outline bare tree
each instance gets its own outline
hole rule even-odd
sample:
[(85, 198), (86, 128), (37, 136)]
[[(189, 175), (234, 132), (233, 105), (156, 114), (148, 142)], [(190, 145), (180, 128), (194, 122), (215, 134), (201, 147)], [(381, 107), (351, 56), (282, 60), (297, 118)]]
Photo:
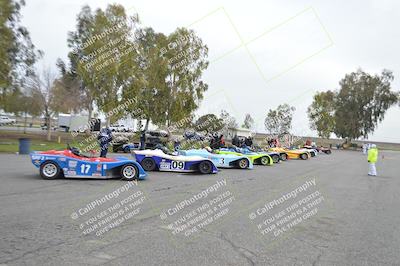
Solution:
[(269, 109), (269, 110), (266, 117), (264, 121), (265, 128), (269, 133), (278, 136), (276, 137), (281, 136), (289, 133), (291, 129), (292, 125), (292, 121), (293, 115), (295, 108), (287, 104), (281, 104), (275, 110)]
[(52, 129), (51, 121), (51, 117), (56, 110), (56, 106), (52, 103), (54, 103), (55, 84), (56, 76), (49, 68), (45, 68), (41, 74), (37, 74), (32, 78), (30, 79), (29, 84), (33, 99), (41, 106), (41, 113), (44, 115), (47, 128), (47, 140), (50, 141), (51, 139), (51, 127)]

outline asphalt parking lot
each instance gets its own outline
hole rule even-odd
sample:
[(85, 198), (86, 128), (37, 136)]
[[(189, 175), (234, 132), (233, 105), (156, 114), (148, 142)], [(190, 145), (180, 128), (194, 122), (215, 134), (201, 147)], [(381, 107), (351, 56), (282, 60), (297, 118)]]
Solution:
[[(42, 180), (27, 156), (0, 154), (0, 204), (1, 208), (0, 225), (0, 265), (346, 265), (396, 265), (400, 260), (398, 249), (400, 245), (400, 210), (399, 152), (383, 151), (377, 165), (378, 177), (370, 177), (366, 175), (368, 167), (365, 156), (358, 152), (348, 151), (334, 151), (332, 155), (321, 155), (306, 161), (293, 160), (270, 166), (257, 166), (252, 170), (225, 169), (215, 175), (199, 175), (151, 172), (145, 181), (135, 183), (117, 180), (78, 180), (74, 179)], [(190, 220), (188, 227), (182, 226)], [(296, 204), (303, 204), (298, 209)]]

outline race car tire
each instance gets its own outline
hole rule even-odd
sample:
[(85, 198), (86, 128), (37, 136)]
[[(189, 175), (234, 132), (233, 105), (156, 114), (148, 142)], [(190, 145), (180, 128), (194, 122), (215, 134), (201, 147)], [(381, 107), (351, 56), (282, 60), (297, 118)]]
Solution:
[(123, 149), (124, 153), (130, 153), (131, 151), (130, 147), (126, 146), (128, 147), (126, 147)]
[(288, 157), (286, 153), (281, 153), (280, 156), (280, 160), (285, 161), (287, 161)]
[(248, 168), (249, 164), (249, 161), (248, 160), (243, 158), (244, 159), (240, 159), (237, 163), (237, 164), (240, 169), (244, 169)]
[(212, 164), (210, 161), (203, 161), (199, 163), (198, 169), (201, 174), (211, 174), (213, 169)]
[(330, 150), (323, 151), (327, 154), (331, 154), (332, 153), (331, 150)]
[(304, 153), (300, 154), (300, 159), (305, 160), (309, 159), (308, 158), (308, 154)]
[(156, 168), (156, 164), (153, 158), (145, 158), (140, 162), (142, 163), (140, 163), (144, 170), (147, 171), (154, 171)]
[(51, 180), (54, 179), (61, 177), (62, 173), (61, 169), (58, 165), (58, 164), (52, 161), (46, 161), (40, 165), (40, 174), (43, 179)]
[(315, 157), (316, 156), (315, 152), (310, 152), (311, 156), (311, 157)]
[(271, 156), (273, 163), (279, 163), (280, 159), (280, 156), (276, 154), (272, 155)]
[(137, 179), (137, 178), (139, 174), (138, 168), (133, 164), (126, 164), (122, 166), (121, 169), (120, 173), (123, 180), (127, 180), (128, 181)]
[[(264, 156), (260, 158), (260, 163), (263, 165), (268, 165), (270, 160), (269, 157), (265, 156)], [(272, 158), (275, 163), (273, 156)], [(279, 161), (279, 156), (278, 159)]]

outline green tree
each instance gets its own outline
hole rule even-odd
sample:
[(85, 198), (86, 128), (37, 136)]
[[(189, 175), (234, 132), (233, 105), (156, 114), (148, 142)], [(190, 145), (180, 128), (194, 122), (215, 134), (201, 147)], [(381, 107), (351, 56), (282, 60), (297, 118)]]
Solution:
[(6, 103), (15, 92), (23, 88), (27, 78), (31, 77), (34, 73), (33, 69), (33, 65), (42, 54), (42, 51), (37, 51), (31, 41), (28, 30), (20, 24), (21, 17), (20, 13), (21, 9), (26, 3), (22, 0), (2, 0), (0, 3), (0, 83), (0, 107), (10, 112), (15, 112), (14, 108), (19, 109), (14, 105), (6, 105)]
[[(203, 71), (209, 65), (206, 60), (208, 49), (196, 35), (193, 31), (181, 28), (167, 36), (161, 33), (157, 33), (151, 28), (139, 28), (139, 21), (137, 16), (131, 17), (127, 16), (123, 7), (119, 5), (109, 5), (105, 11), (98, 9), (94, 12), (86, 5), (77, 17), (77, 30), (69, 34), (68, 42), (72, 51), (69, 55), (71, 66), (71, 71), (77, 73), (88, 98), (99, 110), (107, 115), (113, 108), (129, 99), (134, 99), (138, 104), (133, 104), (124, 110), (135, 118), (146, 119), (146, 129), (150, 121), (158, 125), (169, 125), (176, 123), (189, 116), (197, 109), (207, 87), (201, 78)], [(118, 30), (111, 30), (117, 25)], [(108, 123), (111, 118), (107, 118)], [(164, 51), (167, 46), (168, 50)]]
[(6, 91), (4, 95), (3, 93), (4, 101), (1, 107), (1, 108), (7, 112), (8, 112), (12, 113), (19, 117), (21, 111), (20, 106), (24, 93), (21, 88), (17, 87), (14, 88)]
[[(136, 54), (136, 50), (134, 50), (134, 46), (129, 37), (133, 30), (136, 23), (135, 18), (131, 18), (127, 16), (124, 7), (120, 5), (114, 4), (108, 6), (105, 11), (98, 9), (95, 11), (93, 34), (95, 36), (101, 36), (101, 38), (97, 38), (96, 43), (90, 46), (91, 53), (95, 52), (97, 61), (94, 65), (92, 69), (85, 69), (91, 74), (95, 74), (94, 86), (96, 89), (93, 94), (98, 110), (102, 111), (106, 116), (107, 124), (110, 124), (111, 119), (115, 120), (122, 116), (123, 112), (113, 113), (114, 117), (112, 118), (107, 114), (120, 104), (124, 103), (126, 99), (122, 99), (122, 91), (125, 87), (129, 87), (129, 83), (126, 78), (122, 73), (131, 66), (130, 61)], [(114, 27), (117, 29), (111, 31)], [(91, 59), (91, 63), (95, 62)]]
[(145, 119), (145, 130), (147, 130), (151, 120), (155, 124), (162, 126), (166, 124), (167, 100), (169, 96), (169, 91), (166, 84), (166, 78), (168, 70), (166, 60), (160, 55), (160, 51), (167, 43), (167, 37), (161, 33), (156, 33), (152, 28), (148, 27), (137, 31), (136, 35), (139, 36), (137, 43), (138, 55), (132, 63), (133, 67), (126, 74), (132, 82), (123, 90), (123, 98), (136, 98), (139, 105), (131, 105), (128, 109), (134, 118)]
[(94, 20), (90, 6), (84, 5), (77, 17), (76, 31), (72, 31), (68, 33), (67, 43), (69, 48), (73, 50), (68, 53), (69, 67), (68, 69), (62, 60), (58, 60), (57, 64), (61, 73), (63, 80), (67, 79), (75, 80), (80, 86), (81, 92), (83, 96), (82, 99), (82, 109), (88, 109), (88, 123), (90, 122), (93, 110), (94, 101), (93, 96), (95, 89), (94, 81), (95, 79), (94, 75), (90, 75), (83, 67), (79, 67), (80, 60), (84, 59), (86, 45), (89, 44), (89, 40), (92, 35), (91, 33), (93, 28)]
[(334, 116), (335, 110), (335, 101), (336, 93), (329, 90), (325, 92), (319, 92), (314, 95), (312, 104), (308, 107), (307, 112), (309, 119), (311, 128), (314, 130), (317, 130), (319, 136), (323, 138), (329, 138), (332, 132), (334, 132), (335, 126), (335, 120)]
[(24, 133), (26, 133), (27, 122), (27, 118), (28, 114), (32, 116), (33, 117), (39, 117), (43, 109), (43, 107), (40, 102), (38, 98), (33, 95), (31, 91), (25, 91), (25, 93), (21, 93), (19, 97), (19, 104), (17, 105), (19, 110), (19, 114), (20, 112), (24, 118)]
[[(183, 28), (179, 28), (168, 36), (161, 33), (156, 33), (152, 28), (148, 27), (140, 31), (139, 38), (137, 39), (138, 47), (138, 54), (136, 62), (136, 69), (132, 68), (130, 77), (132, 81), (131, 86), (127, 87), (124, 97), (130, 97), (137, 96), (142, 111), (141, 118), (146, 120), (145, 128), (146, 130), (150, 121), (155, 124), (168, 127), (186, 120), (193, 115), (193, 111), (197, 109), (200, 102), (208, 86), (201, 79), (203, 72), (209, 64), (206, 60), (208, 51), (207, 47), (203, 44), (200, 38), (196, 36), (194, 32)], [(135, 112), (135, 106), (131, 107)]]
[[(111, 118), (108, 114), (121, 103), (123, 103), (122, 94), (123, 89), (130, 86), (132, 79), (126, 74), (136, 70), (135, 65), (131, 65), (135, 60), (136, 51), (131, 36), (138, 22), (136, 17), (127, 17), (124, 7), (118, 4), (108, 5), (105, 10), (97, 9), (93, 13), (89, 6), (84, 6), (78, 16), (77, 21), (76, 32), (69, 32), (68, 44), (72, 50), (69, 54), (69, 59), (71, 63), (71, 70), (72, 74), (76, 74), (84, 93), (84, 101), (87, 105), (90, 119), (94, 104), (102, 112), (106, 115), (107, 124), (116, 117)], [(122, 113), (114, 114), (115, 116), (122, 115)]]
[(276, 110), (269, 109), (269, 110), (266, 117), (264, 121), (265, 129), (271, 134), (277, 135), (278, 136), (289, 133), (291, 129), (292, 125), (292, 121), (293, 115), (295, 108), (287, 104), (283, 104), (278, 106)]
[(250, 114), (246, 114), (245, 117), (244, 121), (242, 125), (243, 128), (251, 129), (254, 125), (254, 120), (251, 116)]
[(353, 139), (361, 137), (367, 138), (368, 134), (373, 133), (379, 122), (383, 121), (385, 112), (393, 105), (397, 103), (398, 97), (396, 93), (391, 91), (391, 83), (394, 77), (391, 71), (387, 70), (383, 70), (381, 74), (370, 75), (360, 69), (347, 75), (340, 82), (340, 90), (337, 95), (335, 103), (335, 128), (334, 133), (339, 137)]
[(21, 91), (18, 87), (14, 91), (13, 89), (7, 97), (7, 100), (5, 104), (5, 110), (11, 110), (17, 116), (24, 116), (24, 133), (26, 133), (27, 116), (30, 115), (33, 117), (39, 116), (42, 112), (43, 108), (40, 102), (38, 97), (34, 97), (32, 90), (28, 87)]
[(201, 39), (196, 35), (194, 31), (184, 28), (178, 28), (168, 36), (166, 46), (167, 52), (163, 56), (168, 62), (167, 66), (166, 87), (168, 91), (168, 96), (165, 101), (166, 107), (165, 119), (168, 125), (172, 123), (180, 120), (187, 116), (191, 115), (193, 111), (197, 109), (200, 102), (203, 98), (204, 92), (208, 89), (208, 85), (202, 80), (203, 71), (208, 67), (209, 62), (207, 61), (208, 49)]

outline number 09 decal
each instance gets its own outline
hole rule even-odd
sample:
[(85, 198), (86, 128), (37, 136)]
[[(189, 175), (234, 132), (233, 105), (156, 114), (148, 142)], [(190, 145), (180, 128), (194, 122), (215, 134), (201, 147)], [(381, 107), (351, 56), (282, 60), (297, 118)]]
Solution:
[(185, 164), (183, 163), (185, 162), (179, 161), (172, 161), (171, 164), (171, 169), (184, 169)]

